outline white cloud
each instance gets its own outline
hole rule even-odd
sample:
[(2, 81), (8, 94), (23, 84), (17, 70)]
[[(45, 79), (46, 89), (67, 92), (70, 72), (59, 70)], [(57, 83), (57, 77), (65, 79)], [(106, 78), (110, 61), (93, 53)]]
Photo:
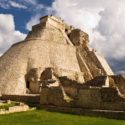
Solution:
[(18, 0), (17, 1), (16, 3), (14, 0), (7, 1), (9, 0), (1, 0), (0, 3), (0, 7), (6, 9), (10, 9), (12, 7), (20, 9), (27, 9), (27, 6), (24, 5), (24, 3), (18, 2)]
[(26, 9), (27, 7), (26, 6), (13, 1), (9, 1), (10, 6), (17, 8), (19, 8)]
[(42, 11), (46, 10), (47, 6), (46, 6), (41, 3), (37, 1), (39, 0), (15, 0), (17, 1), (13, 0), (0, 0), (0, 7), (6, 9), (16, 8), (19, 9), (25, 9), (25, 11), (28, 11), (34, 13), (35, 12), (36, 13), (40, 13), (40, 11)]
[(62, 5), (62, 1), (60, 0), (55, 0), (55, 1), (52, 6), (52, 7), (55, 12), (57, 16), (61, 16), (64, 20), (73, 25), (81, 29), (85, 29), (83, 30), (87, 32), (91, 32), (91, 30), (97, 26), (100, 19), (100, 15), (98, 13), (102, 10), (104, 9), (100, 7), (96, 8), (90, 7), (87, 7), (89, 6), (84, 3), (88, 3), (84, 0), (83, 1), (81, 0), (64, 0)]
[(11, 14), (0, 14), (0, 54), (1, 54), (7, 50), (13, 43), (18, 42), (22, 40), (26, 37), (26, 34), (24, 34), (19, 31), (15, 30), (14, 18), (13, 17)]
[(97, 48), (101, 50), (100, 51), (104, 52), (104, 53), (107, 57), (111, 57), (117, 59), (117, 60), (122, 59), (124, 58), (125, 60), (125, 52), (124, 54), (125, 46), (125, 32), (124, 34), (125, 28), (125, 23), (124, 25), (125, 19), (125, 12), (124, 14), (125, 8), (124, 9), (125, 3), (123, 5), (123, 3), (121, 4), (116, 4), (118, 5), (111, 8), (113, 9), (109, 8), (105, 8), (105, 11), (101, 12), (101, 19), (97, 27), (96, 26), (96, 31), (100, 32), (101, 35), (106, 38), (105, 41), (101, 41), (97, 39), (96, 43), (93, 42), (93, 45), (96, 45)]
[(6, 0), (4, 1), (0, 1), (0, 7), (6, 9), (10, 8), (9, 7), (9, 5)]

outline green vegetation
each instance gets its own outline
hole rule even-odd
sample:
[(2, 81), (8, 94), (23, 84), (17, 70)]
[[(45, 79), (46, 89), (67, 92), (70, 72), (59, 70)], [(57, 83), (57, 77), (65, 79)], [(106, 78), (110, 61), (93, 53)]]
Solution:
[(0, 105), (0, 109), (3, 109), (8, 110), (10, 106), (11, 107), (18, 105), (20, 104), (17, 102), (11, 102), (10, 104), (6, 103), (2, 105)]
[(67, 114), (52, 112), (50, 112), (42, 110), (35, 110), (37, 111), (32, 111), (17, 113), (5, 115), (0, 115), (0, 125), (125, 125), (125, 121), (123, 120), (117, 120), (102, 118), (98, 118), (92, 117), (82, 116)]

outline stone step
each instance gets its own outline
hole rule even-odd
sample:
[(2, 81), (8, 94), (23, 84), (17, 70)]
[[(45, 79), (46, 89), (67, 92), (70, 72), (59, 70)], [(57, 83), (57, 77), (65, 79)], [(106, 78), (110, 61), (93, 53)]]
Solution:
[(113, 119), (121, 119), (125, 120), (125, 111), (120, 111), (116, 110), (118, 111), (114, 110), (116, 111), (112, 110), (107, 110), (93, 109), (88, 109), (78, 108), (64, 107), (58, 107), (60, 106), (56, 107), (58, 106), (49, 105), (45, 106), (47, 105), (41, 105), (40, 108), (47, 109), (45, 110), (57, 112), (68, 113), (80, 115), (90, 116), (97, 117), (103, 117)]

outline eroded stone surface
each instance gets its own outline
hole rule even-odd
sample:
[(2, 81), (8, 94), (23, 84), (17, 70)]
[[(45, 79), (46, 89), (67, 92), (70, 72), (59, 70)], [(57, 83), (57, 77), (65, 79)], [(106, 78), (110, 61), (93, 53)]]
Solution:
[(40, 19), (40, 23), (32, 27), (32, 31), (30, 31), (25, 40), (21, 42), (14, 44), (0, 59), (0, 94), (24, 94), (28, 93), (31, 94), (35, 94), (40, 93), (40, 86), (45, 83), (50, 87), (55, 86), (60, 86), (60, 82), (59, 77), (66, 77), (71, 80), (75, 80), (79, 84), (84, 84), (88, 81), (93, 79), (98, 76), (102, 76), (113, 75), (113, 73), (106, 61), (106, 60), (92, 49), (91, 50), (88, 44), (89, 40), (88, 34), (80, 30), (68, 25), (63, 21), (59, 18), (52, 16), (45, 16)]
[[(68, 25), (63, 21), (59, 18), (52, 16), (45, 16), (40, 19), (40, 23), (32, 27), (32, 31), (30, 31), (25, 40), (21, 42), (14, 44), (0, 59), (0, 93), (3, 99), (10, 99), (14, 100), (27, 102), (32, 103), (39, 103), (44, 106), (51, 105), (58, 107), (70, 107), (86, 109), (92, 109), (115, 110), (121, 110), (125, 111), (125, 76), (119, 75), (114, 75), (113, 72), (104, 57), (97, 52), (93, 49), (89, 47), (89, 38), (88, 34), (80, 30)], [(40, 94), (40, 96), (33, 96), (36, 94)]]

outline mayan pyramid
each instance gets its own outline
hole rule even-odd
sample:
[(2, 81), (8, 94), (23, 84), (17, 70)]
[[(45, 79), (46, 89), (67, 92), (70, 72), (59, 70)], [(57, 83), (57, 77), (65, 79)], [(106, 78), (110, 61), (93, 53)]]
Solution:
[(51, 77), (51, 74), (57, 74), (52, 76), (56, 79), (62, 76), (66, 76), (70, 79), (75, 80), (82, 84), (83, 84), (97, 76), (102, 76), (113, 75), (112, 71), (108, 64), (102, 55), (98, 54), (95, 50), (89, 47), (89, 41), (88, 34), (80, 30), (68, 25), (61, 19), (53, 16), (45, 16), (40, 19), (40, 23), (32, 27), (32, 31), (30, 31), (25, 40), (12, 45), (10, 49), (0, 57), (0, 94), (26, 94), (28, 90), (31, 93), (39, 93), (39, 83), (40, 79), (45, 79), (42, 77), (46, 76), (47, 78)]

